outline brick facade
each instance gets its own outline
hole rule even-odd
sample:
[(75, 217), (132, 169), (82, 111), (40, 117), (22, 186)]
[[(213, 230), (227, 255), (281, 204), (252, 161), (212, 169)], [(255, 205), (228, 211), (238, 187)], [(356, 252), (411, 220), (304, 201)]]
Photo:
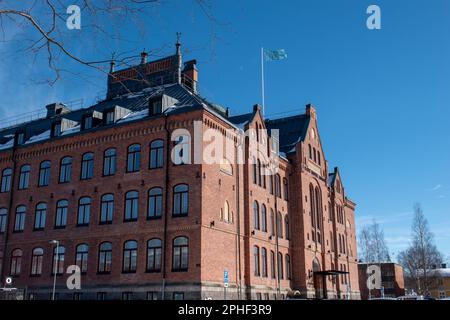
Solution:
[[(236, 146), (243, 129), (276, 127), (279, 122), (264, 119), (258, 106), (254, 107), (244, 126), (240, 128), (232, 117), (205, 107), (193, 108), (111, 125), (99, 125), (90, 129), (33, 143), (0, 149), (0, 173), (7, 168), (13, 169), (11, 191), (0, 193), (0, 208), (7, 211), (6, 231), (0, 234), (0, 260), (2, 281), (13, 272), (18, 260), (11, 255), (15, 249), (21, 249), (20, 274), (14, 275), (14, 287), (26, 290), (28, 298), (49, 299), (53, 283), (52, 258), (55, 245), (48, 242), (57, 239), (65, 249), (64, 266), (76, 264), (77, 245), (88, 244), (87, 271), (81, 275), (82, 291), (70, 291), (65, 287), (67, 274), (57, 276), (58, 298), (107, 299), (121, 299), (132, 293), (132, 299), (161, 298), (212, 299), (270, 299), (286, 297), (296, 291), (304, 297), (359, 298), (359, 291), (354, 213), (355, 204), (346, 197), (339, 170), (329, 171), (320, 140), (315, 109), (309, 105), (301, 117), (306, 120), (301, 138), (290, 151), (279, 154), (279, 176), (258, 176), (255, 184), (255, 166), (251, 163), (236, 164), (235, 159), (228, 159), (230, 166), (206, 163), (175, 165), (169, 159), (174, 146), (171, 136), (178, 129), (186, 129), (194, 140), (196, 120), (204, 134), (211, 128)], [(181, 236), (188, 238), (188, 266), (182, 270), (173, 270), (174, 239)], [(151, 239), (161, 239), (161, 268), (155, 272), (147, 272), (147, 241)], [(188, 185), (188, 211), (186, 216), (174, 217), (174, 187), (181, 184)], [(123, 273), (124, 243), (129, 240), (138, 241), (136, 272)], [(155, 187), (162, 188), (162, 217), (148, 220), (148, 191)], [(139, 192), (137, 221), (124, 222), (125, 196), (128, 191)], [(111, 272), (105, 274), (98, 273), (99, 247), (104, 241), (112, 244)], [(100, 224), (101, 199), (104, 194), (114, 194), (114, 212), (112, 223)], [(150, 169), (150, 142), (163, 140), (164, 163), (161, 168)], [(140, 144), (140, 170), (127, 174), (128, 146)], [(110, 148), (116, 148), (116, 174), (103, 177), (104, 151)], [(91, 197), (89, 225), (77, 226), (79, 200), (83, 197)], [(55, 229), (57, 202), (63, 199), (68, 201), (67, 226)], [(94, 154), (92, 179), (81, 180), (82, 156), (89, 152)], [(59, 183), (61, 159), (67, 156), (72, 158), (70, 183)], [(36, 207), (40, 202), (47, 205), (44, 230), (34, 230)], [(42, 161), (51, 161), (49, 186), (38, 187), (40, 167)], [(43, 248), (42, 271), (37, 275), (32, 275), (32, 253), (35, 248)], [(20, 205), (26, 207), (24, 231), (15, 232), (16, 210)], [(18, 191), (20, 171), (23, 165), (30, 165), (29, 187)], [(272, 136), (258, 138), (271, 153)], [(223, 281), (225, 268), (229, 275), (229, 285), (225, 292)], [(255, 202), (258, 208), (259, 226), (255, 222)], [(262, 214), (263, 206), (266, 211), (265, 223)], [(246, 145), (245, 156), (251, 155)], [(279, 182), (279, 194), (277, 194), (277, 178)], [(312, 200), (310, 190), (314, 190)]]

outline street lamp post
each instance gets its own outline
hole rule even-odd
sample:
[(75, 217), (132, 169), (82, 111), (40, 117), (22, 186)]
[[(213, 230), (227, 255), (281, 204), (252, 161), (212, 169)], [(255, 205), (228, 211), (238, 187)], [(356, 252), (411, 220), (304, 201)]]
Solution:
[(58, 264), (59, 254), (58, 255), (59, 247), (59, 241), (57, 240), (52, 240), (48, 243), (55, 244), (56, 244), (56, 248), (54, 256), (55, 258), (54, 266), (53, 270), (54, 274), (53, 285), (52, 296), (52, 300), (55, 300), (55, 296), (56, 282)]

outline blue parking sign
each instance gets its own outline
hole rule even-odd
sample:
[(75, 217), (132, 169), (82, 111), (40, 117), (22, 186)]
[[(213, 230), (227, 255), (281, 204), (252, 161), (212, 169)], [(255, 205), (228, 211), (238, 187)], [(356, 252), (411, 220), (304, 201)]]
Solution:
[(229, 278), (228, 277), (228, 270), (226, 269), (224, 269), (224, 287), (228, 287)]

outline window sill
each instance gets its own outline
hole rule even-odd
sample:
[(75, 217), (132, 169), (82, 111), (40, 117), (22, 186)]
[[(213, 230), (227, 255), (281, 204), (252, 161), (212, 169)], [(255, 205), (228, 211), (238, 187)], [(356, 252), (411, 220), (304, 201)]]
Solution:
[(188, 272), (188, 269), (172, 269), (171, 272)]
[(75, 226), (80, 227), (88, 227), (89, 226), (88, 222), (87, 224), (78, 224)]
[(56, 230), (60, 229), (64, 229), (67, 227), (65, 226), (55, 226), (54, 229)]
[(105, 272), (107, 271), (103, 272), (99, 272), (98, 270), (97, 275), (109, 275), (112, 273), (110, 272)]
[(122, 274), (136, 274), (136, 271), (122, 271)]
[(34, 233), (36, 231), (44, 231), (44, 230), (43, 226), (42, 228), (35, 228), (33, 229)]
[(105, 221), (103, 222), (99, 222), (99, 225), (112, 225), (112, 221)]
[(172, 218), (177, 218), (188, 217), (188, 214), (172, 214)]
[(162, 219), (162, 215), (160, 216), (154, 216), (148, 217), (147, 215), (147, 221), (156, 220), (160, 220)]
[(146, 270), (146, 273), (151, 273), (149, 274), (154, 273), (160, 273), (161, 271), (161, 269), (157, 269), (159, 270)]
[(123, 222), (126, 223), (132, 222), (136, 222), (139, 220), (136, 218), (132, 219), (124, 219)]

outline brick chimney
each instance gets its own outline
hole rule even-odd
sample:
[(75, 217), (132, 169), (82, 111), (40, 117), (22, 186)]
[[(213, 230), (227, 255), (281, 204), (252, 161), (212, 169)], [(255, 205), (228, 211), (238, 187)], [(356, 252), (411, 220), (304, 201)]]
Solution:
[(195, 60), (190, 60), (184, 64), (183, 77), (183, 82), (187, 87), (191, 88), (194, 93), (197, 93), (198, 73), (197, 66), (196, 68), (197, 61)]

